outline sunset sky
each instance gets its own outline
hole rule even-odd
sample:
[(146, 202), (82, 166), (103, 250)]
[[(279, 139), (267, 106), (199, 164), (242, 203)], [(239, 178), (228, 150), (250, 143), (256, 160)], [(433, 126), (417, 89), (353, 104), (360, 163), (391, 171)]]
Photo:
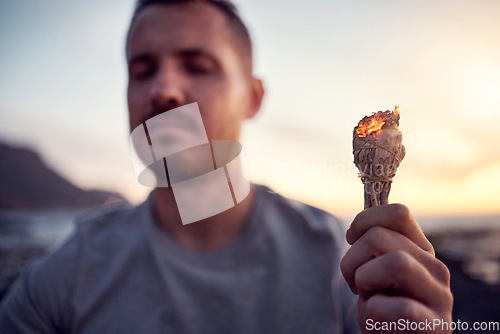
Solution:
[[(241, 0), (236, 3), (251, 32), (255, 50), (255, 74), (264, 80), (266, 95), (262, 111), (245, 126), (242, 142), (248, 159), (251, 179), (286, 195), (305, 201), (342, 216), (348, 216), (363, 209), (363, 188), (352, 160), (352, 131), (357, 122), (367, 114), (400, 106), (403, 141), (408, 152), (394, 180), (390, 201), (405, 203), (416, 214), (500, 214), (500, 19), (500, 1), (468, 0), (419, 1), (415, 0), (337, 1)], [(150, 190), (137, 183), (129, 157), (126, 94), (125, 34), (133, 8), (134, 0), (77, 1), (42, 0), (0, 0), (0, 140), (37, 149), (49, 165), (80, 187), (119, 191), (134, 203), (140, 202)]]

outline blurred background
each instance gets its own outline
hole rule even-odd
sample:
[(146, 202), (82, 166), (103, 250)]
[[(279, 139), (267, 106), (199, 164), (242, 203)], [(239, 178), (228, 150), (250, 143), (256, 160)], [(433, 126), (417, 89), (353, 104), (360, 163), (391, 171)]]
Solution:
[[(401, 123), (407, 154), (394, 180), (390, 199), (410, 207), (442, 259), (452, 271), (452, 285), (455, 295), (455, 317), (463, 321), (499, 320), (500, 310), (497, 300), (500, 296), (500, 147), (498, 136), (500, 119), (500, 0), (446, 0), (428, 1), (406, 0), (349, 1), (237, 0), (236, 4), (247, 23), (254, 42), (255, 74), (263, 79), (266, 89), (264, 105), (258, 116), (246, 125), (242, 139), (248, 160), (251, 179), (287, 196), (312, 204), (337, 215), (348, 225), (356, 213), (363, 209), (363, 188), (352, 160), (352, 129), (362, 117), (373, 112), (400, 106)], [(0, 276), (0, 291), (2, 295), (27, 263), (59, 245), (72, 230), (74, 217), (98, 206), (132, 205), (140, 203), (152, 189), (137, 184), (129, 155), (126, 95), (125, 37), (134, 4), (134, 0), (76, 1), (46, 0), (0, 0), (0, 221), (0, 260), (7, 269)]]

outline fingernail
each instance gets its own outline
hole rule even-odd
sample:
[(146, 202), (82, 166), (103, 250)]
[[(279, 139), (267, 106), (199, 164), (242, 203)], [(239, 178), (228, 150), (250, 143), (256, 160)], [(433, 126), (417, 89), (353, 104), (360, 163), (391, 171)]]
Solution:
[(352, 244), (353, 237), (352, 234), (351, 229), (349, 228), (346, 233), (346, 240), (351, 246)]

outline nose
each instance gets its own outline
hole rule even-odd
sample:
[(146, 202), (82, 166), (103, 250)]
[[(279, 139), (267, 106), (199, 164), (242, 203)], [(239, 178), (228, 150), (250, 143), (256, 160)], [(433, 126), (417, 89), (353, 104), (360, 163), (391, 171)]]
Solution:
[(156, 115), (168, 110), (173, 109), (186, 104), (186, 99), (184, 85), (181, 77), (176, 69), (171, 66), (164, 65), (158, 72), (150, 88), (150, 93), (149, 91), (152, 116)]

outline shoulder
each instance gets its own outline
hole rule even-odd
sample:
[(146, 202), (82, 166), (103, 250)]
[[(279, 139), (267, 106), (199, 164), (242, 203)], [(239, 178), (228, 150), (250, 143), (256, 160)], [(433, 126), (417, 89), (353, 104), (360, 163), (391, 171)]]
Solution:
[(73, 237), (70, 242), (78, 242), (86, 244), (90, 247), (105, 248), (116, 247), (124, 243), (132, 242), (144, 233), (143, 221), (148, 216), (149, 204), (146, 202), (136, 207), (130, 206), (99, 210), (78, 219)]
[(4, 326), (7, 321), (14, 326), (29, 326), (31, 332), (52, 332), (54, 326), (60, 329), (65, 328), (70, 328), (75, 310), (89, 302), (90, 296), (96, 296), (96, 290), (103, 288), (103, 282), (112, 282), (115, 275), (126, 266), (133, 253), (146, 247), (136, 247), (138, 243), (144, 244), (145, 233), (141, 232), (142, 226), (141, 217), (145, 209), (144, 204), (138, 207), (116, 208), (112, 210), (106, 209), (97, 212), (78, 222), (75, 230), (70, 238), (59, 248), (33, 264), (26, 270), (21, 279), (17, 281), (2, 305), (3, 316), (10, 319), (4, 321)]
[(84, 267), (90, 262), (95, 261), (99, 261), (105, 258), (112, 259), (117, 250), (122, 250), (142, 241), (144, 235), (143, 228), (142, 219), (145, 203), (137, 207), (131, 207), (103, 208), (77, 218), (75, 229), (73, 233), (67, 241), (60, 247), (46, 256), (35, 264), (32, 269), (33, 273), (41, 271), (47, 276), (54, 272), (59, 275), (69, 270), (68, 274), (75, 277), (77, 267)]
[(149, 206), (147, 202), (135, 207), (122, 207), (111, 209), (104, 209), (96, 211), (85, 217), (80, 217), (76, 223), (75, 231), (65, 244), (41, 261), (35, 269), (41, 274), (52, 268), (56, 275), (67, 274), (68, 282), (76, 282), (83, 277), (98, 279), (103, 275), (110, 272), (109, 267), (125, 264), (127, 258), (132, 258), (134, 253), (143, 252), (148, 240), (143, 221), (149, 217)]
[(339, 246), (344, 244), (345, 230), (340, 220), (328, 212), (296, 200), (290, 199), (283, 196), (265, 186), (260, 185), (256, 185), (257, 190), (258, 202), (257, 209), (269, 224), (284, 227), (288, 230), (294, 230), (297, 232), (317, 238), (322, 238), (333, 239)]

